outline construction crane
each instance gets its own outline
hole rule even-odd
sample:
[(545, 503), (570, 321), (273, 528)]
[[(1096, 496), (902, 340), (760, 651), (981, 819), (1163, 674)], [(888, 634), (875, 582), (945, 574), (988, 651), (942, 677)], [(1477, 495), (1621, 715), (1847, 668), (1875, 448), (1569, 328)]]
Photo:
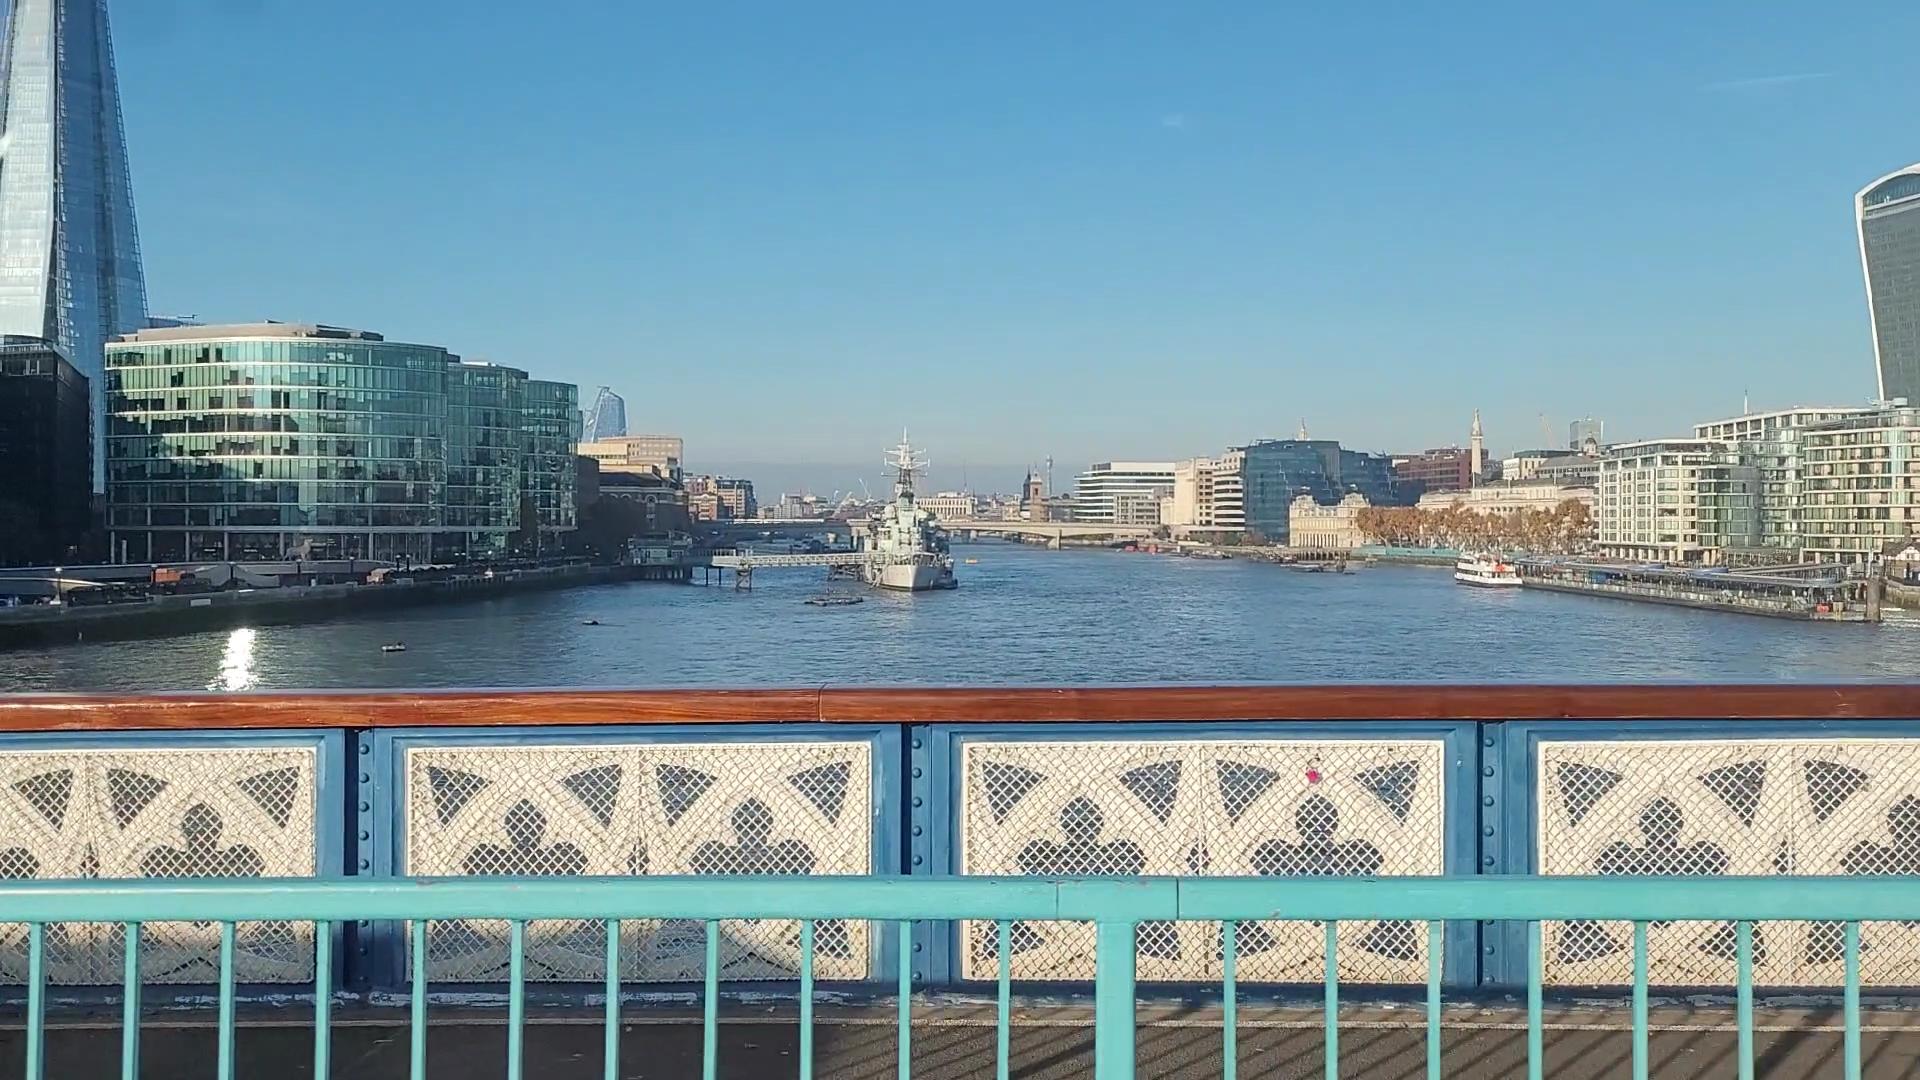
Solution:
[(1554, 444), (1552, 429), (1546, 416), (1543, 411), (1538, 417), (1543, 440), (1541, 445), (1542, 449), (1550, 449)]

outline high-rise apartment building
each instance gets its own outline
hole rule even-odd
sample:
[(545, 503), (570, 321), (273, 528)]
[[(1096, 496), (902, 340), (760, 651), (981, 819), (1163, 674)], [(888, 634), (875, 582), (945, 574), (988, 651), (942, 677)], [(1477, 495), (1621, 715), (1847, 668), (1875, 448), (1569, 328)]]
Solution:
[(1799, 433), (1801, 484), (1803, 488), (1802, 554), (1811, 561), (1863, 562), (1882, 551), (1887, 543), (1920, 534), (1920, 408), (1909, 407), (1854, 415), (1807, 428)]
[(52, 341), (89, 382), (93, 422), (92, 491), (105, 490), (106, 387), (103, 350), (111, 336), (145, 327), (146, 299), (109, 25), (106, 0), (13, 0), (7, 7), (0, 56), (0, 267), (0, 335)]
[(1903, 398), (1909, 404), (1920, 405), (1920, 163), (1876, 179), (1856, 195), (1855, 206), (1860, 250), (1868, 297), (1878, 382), (1878, 396), (1884, 403)]
[(1801, 551), (1804, 501), (1801, 436), (1812, 427), (1875, 411), (1866, 407), (1804, 407), (1748, 414), (1694, 425), (1695, 438), (1730, 443), (1741, 461), (1757, 468), (1760, 484), (1758, 546), (1786, 553)]
[(624, 398), (606, 386), (599, 386), (590, 408), (585, 414), (579, 441), (588, 442), (627, 436), (627, 424)]
[(1661, 440), (1615, 446), (1600, 462), (1595, 512), (1599, 552), (1612, 557), (1676, 563), (1718, 564), (1728, 549), (1755, 547), (1759, 537), (1760, 476), (1756, 468), (1742, 462), (1734, 444), (1711, 440)]

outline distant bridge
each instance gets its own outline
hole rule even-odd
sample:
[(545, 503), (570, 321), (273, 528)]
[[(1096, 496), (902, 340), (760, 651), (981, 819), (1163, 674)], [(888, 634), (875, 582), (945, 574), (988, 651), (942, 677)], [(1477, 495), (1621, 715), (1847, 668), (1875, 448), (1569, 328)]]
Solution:
[(1095, 522), (1050, 522), (962, 519), (940, 519), (939, 524), (951, 533), (989, 534), (1027, 536), (1055, 541), (1070, 538), (1150, 539), (1155, 528), (1148, 526), (1119, 525)]

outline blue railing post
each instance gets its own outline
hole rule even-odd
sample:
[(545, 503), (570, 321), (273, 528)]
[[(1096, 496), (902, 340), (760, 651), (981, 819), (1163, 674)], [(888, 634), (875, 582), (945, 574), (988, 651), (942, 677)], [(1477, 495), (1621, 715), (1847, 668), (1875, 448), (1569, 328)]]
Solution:
[(1136, 930), (1141, 921), (1178, 919), (1180, 902), (1179, 882), (1169, 879), (1133, 878), (1057, 882), (1058, 917), (1095, 923), (1095, 1080), (1133, 1080), (1135, 1073)]
[(1096, 924), (1095, 1023), (1095, 1080), (1133, 1080), (1135, 1075), (1136, 923), (1104, 920)]

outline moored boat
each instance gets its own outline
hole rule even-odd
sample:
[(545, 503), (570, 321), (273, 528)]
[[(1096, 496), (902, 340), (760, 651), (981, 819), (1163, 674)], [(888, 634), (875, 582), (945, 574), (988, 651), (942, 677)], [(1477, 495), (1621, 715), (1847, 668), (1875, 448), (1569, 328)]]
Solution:
[(1482, 587), (1519, 587), (1522, 582), (1516, 565), (1490, 552), (1463, 552), (1456, 564), (1455, 580), (1459, 583)]
[(931, 512), (917, 506), (915, 494), (915, 476), (927, 466), (924, 458), (917, 455), (903, 435), (902, 442), (888, 453), (887, 461), (896, 471), (894, 500), (879, 509), (869, 520), (859, 539), (859, 547), (869, 555), (862, 565), (862, 576), (870, 586), (912, 592), (957, 588), (947, 535)]

